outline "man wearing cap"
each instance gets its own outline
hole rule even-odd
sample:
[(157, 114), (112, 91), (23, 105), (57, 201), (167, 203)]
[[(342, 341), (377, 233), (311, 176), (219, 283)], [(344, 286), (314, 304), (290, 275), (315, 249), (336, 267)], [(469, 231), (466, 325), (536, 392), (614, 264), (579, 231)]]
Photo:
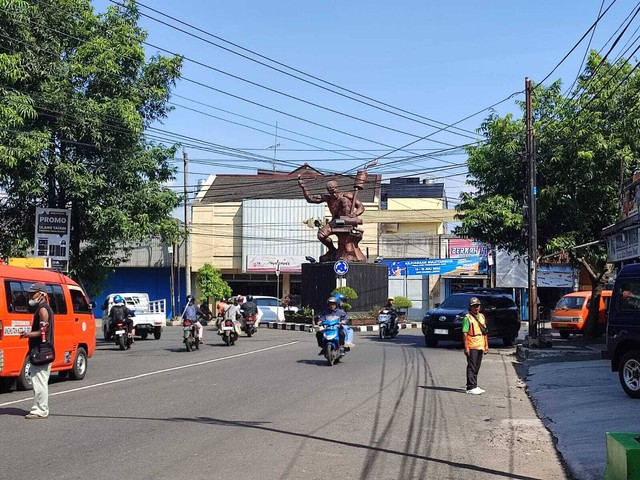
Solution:
[(466, 380), (466, 392), (470, 394), (478, 395), (486, 392), (477, 386), (477, 377), (484, 354), (488, 353), (488, 345), (486, 321), (484, 316), (480, 311), (481, 303), (477, 297), (471, 297), (469, 305), (469, 311), (463, 319), (462, 327), (464, 346), (464, 352), (467, 358)]
[(391, 332), (396, 331), (396, 334), (398, 329), (397, 323), (398, 313), (399, 315), (398, 309), (395, 305), (395, 298), (391, 296), (387, 297), (387, 302), (378, 312), (378, 316), (383, 310), (387, 310), (391, 313), (392, 317)]
[[(49, 305), (45, 285), (42, 283), (34, 283), (28, 290), (30, 307), (35, 309), (31, 331), (27, 333), (21, 333), (19, 338), (29, 338), (29, 350), (35, 349), (40, 342), (47, 341), (53, 344), (54, 318), (53, 311)], [(33, 405), (29, 414), (26, 415), (25, 419), (42, 419), (47, 418), (49, 414), (48, 397), (48, 384), (51, 368), (51, 363), (41, 365), (31, 365), (29, 372), (33, 384), (34, 396)]]

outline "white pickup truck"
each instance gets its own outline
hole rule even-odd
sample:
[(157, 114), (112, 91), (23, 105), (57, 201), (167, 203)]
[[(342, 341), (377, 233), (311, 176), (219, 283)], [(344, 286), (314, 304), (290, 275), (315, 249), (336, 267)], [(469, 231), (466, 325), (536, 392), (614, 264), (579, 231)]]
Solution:
[(103, 335), (106, 341), (111, 340), (113, 334), (109, 328), (109, 321), (108, 316), (113, 304), (113, 298), (117, 295), (122, 296), (127, 307), (136, 314), (132, 318), (137, 336), (146, 339), (149, 334), (153, 333), (155, 339), (161, 339), (162, 328), (166, 323), (166, 299), (150, 301), (147, 293), (112, 293), (106, 298), (102, 308), (103, 312), (102, 321)]

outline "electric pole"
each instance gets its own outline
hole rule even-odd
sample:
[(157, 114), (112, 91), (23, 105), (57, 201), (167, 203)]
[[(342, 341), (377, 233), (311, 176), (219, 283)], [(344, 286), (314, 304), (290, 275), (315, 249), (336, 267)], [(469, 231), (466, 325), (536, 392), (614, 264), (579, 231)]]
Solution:
[(184, 177), (184, 215), (185, 237), (184, 241), (185, 249), (184, 247), (185, 255), (185, 287), (186, 295), (192, 294), (191, 289), (191, 268), (189, 250), (189, 245), (190, 241), (189, 234), (189, 221), (188, 202), (189, 198), (188, 193), (188, 155), (185, 149), (183, 147)]
[(537, 237), (536, 198), (537, 194), (536, 177), (536, 164), (532, 107), (532, 85), (529, 79), (525, 77), (526, 105), (526, 161), (528, 168), (527, 201), (528, 215), (528, 303), (529, 327), (529, 339), (536, 343), (538, 335), (537, 280), (537, 258), (538, 254)]

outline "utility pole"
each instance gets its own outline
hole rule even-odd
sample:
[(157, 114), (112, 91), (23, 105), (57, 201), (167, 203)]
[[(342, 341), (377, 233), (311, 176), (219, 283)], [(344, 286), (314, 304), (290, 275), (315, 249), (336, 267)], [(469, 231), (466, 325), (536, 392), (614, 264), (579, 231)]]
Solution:
[(185, 237), (184, 241), (185, 249), (184, 247), (185, 255), (185, 289), (186, 295), (192, 294), (191, 289), (191, 268), (189, 250), (189, 245), (190, 241), (189, 234), (189, 221), (188, 202), (189, 198), (188, 193), (188, 155), (185, 149), (183, 147), (184, 177), (184, 215)]
[(537, 284), (537, 258), (538, 254), (537, 237), (537, 229), (536, 198), (537, 194), (536, 175), (536, 164), (532, 107), (532, 87), (531, 80), (525, 77), (526, 105), (526, 161), (528, 168), (527, 198), (528, 202), (528, 298), (529, 330), (529, 338), (535, 344), (537, 344), (538, 331)]

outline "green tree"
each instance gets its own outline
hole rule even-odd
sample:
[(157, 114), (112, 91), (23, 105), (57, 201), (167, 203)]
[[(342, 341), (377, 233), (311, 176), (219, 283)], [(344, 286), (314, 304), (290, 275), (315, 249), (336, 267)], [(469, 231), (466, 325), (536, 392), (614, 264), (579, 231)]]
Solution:
[(197, 281), (198, 289), (208, 302), (211, 297), (217, 300), (221, 298), (227, 298), (231, 295), (232, 290), (226, 281), (222, 279), (221, 271), (209, 264), (204, 264), (198, 271)]
[[(356, 299), (358, 296), (356, 291), (352, 288), (347, 286), (342, 286), (344, 287), (339, 287), (335, 289), (331, 293), (331, 295), (334, 296), (337, 294), (343, 294), (346, 298), (348, 300)], [(351, 304), (347, 302), (342, 302), (341, 306), (345, 311), (349, 311), (351, 308)]]
[[(535, 86), (533, 105), (537, 163), (537, 214), (539, 250), (542, 255), (566, 251), (576, 264), (582, 264), (590, 274), (595, 308), (587, 320), (587, 336), (593, 336), (597, 328), (597, 307), (605, 273), (606, 251), (602, 244), (580, 247), (600, 238), (601, 230), (616, 221), (619, 211), (619, 190), (621, 174), (627, 179), (638, 167), (637, 160), (640, 156), (636, 125), (639, 121), (640, 77), (624, 59), (612, 66), (593, 51), (575, 89), (569, 99), (561, 95), (561, 84), (558, 80), (549, 87)], [(470, 178), (468, 183), (475, 188), (473, 192), (462, 194), (457, 210), (461, 225), (455, 232), (459, 235), (480, 240), (517, 253), (525, 253), (527, 244), (525, 200), (526, 176), (523, 154), (525, 134), (524, 119), (515, 119), (510, 115), (501, 118), (492, 113), (482, 124), (479, 130), (487, 140), (468, 148)]]
[(89, 0), (0, 0), (0, 164), (0, 189), (5, 195), (0, 207), (3, 223), (0, 229), (0, 256), (26, 255), (33, 246), (35, 208), (71, 208), (70, 271), (96, 288), (109, 270), (127, 258), (130, 244), (151, 236), (173, 239), (177, 236), (177, 224), (169, 216), (181, 199), (164, 184), (173, 178), (175, 170), (169, 163), (176, 146), (167, 147), (148, 141), (144, 130), (167, 116), (169, 91), (179, 77), (182, 59), (157, 56), (146, 59), (143, 44), (147, 34), (137, 26), (139, 15), (134, 2), (128, 0), (123, 8), (111, 7), (103, 14), (95, 14)]

